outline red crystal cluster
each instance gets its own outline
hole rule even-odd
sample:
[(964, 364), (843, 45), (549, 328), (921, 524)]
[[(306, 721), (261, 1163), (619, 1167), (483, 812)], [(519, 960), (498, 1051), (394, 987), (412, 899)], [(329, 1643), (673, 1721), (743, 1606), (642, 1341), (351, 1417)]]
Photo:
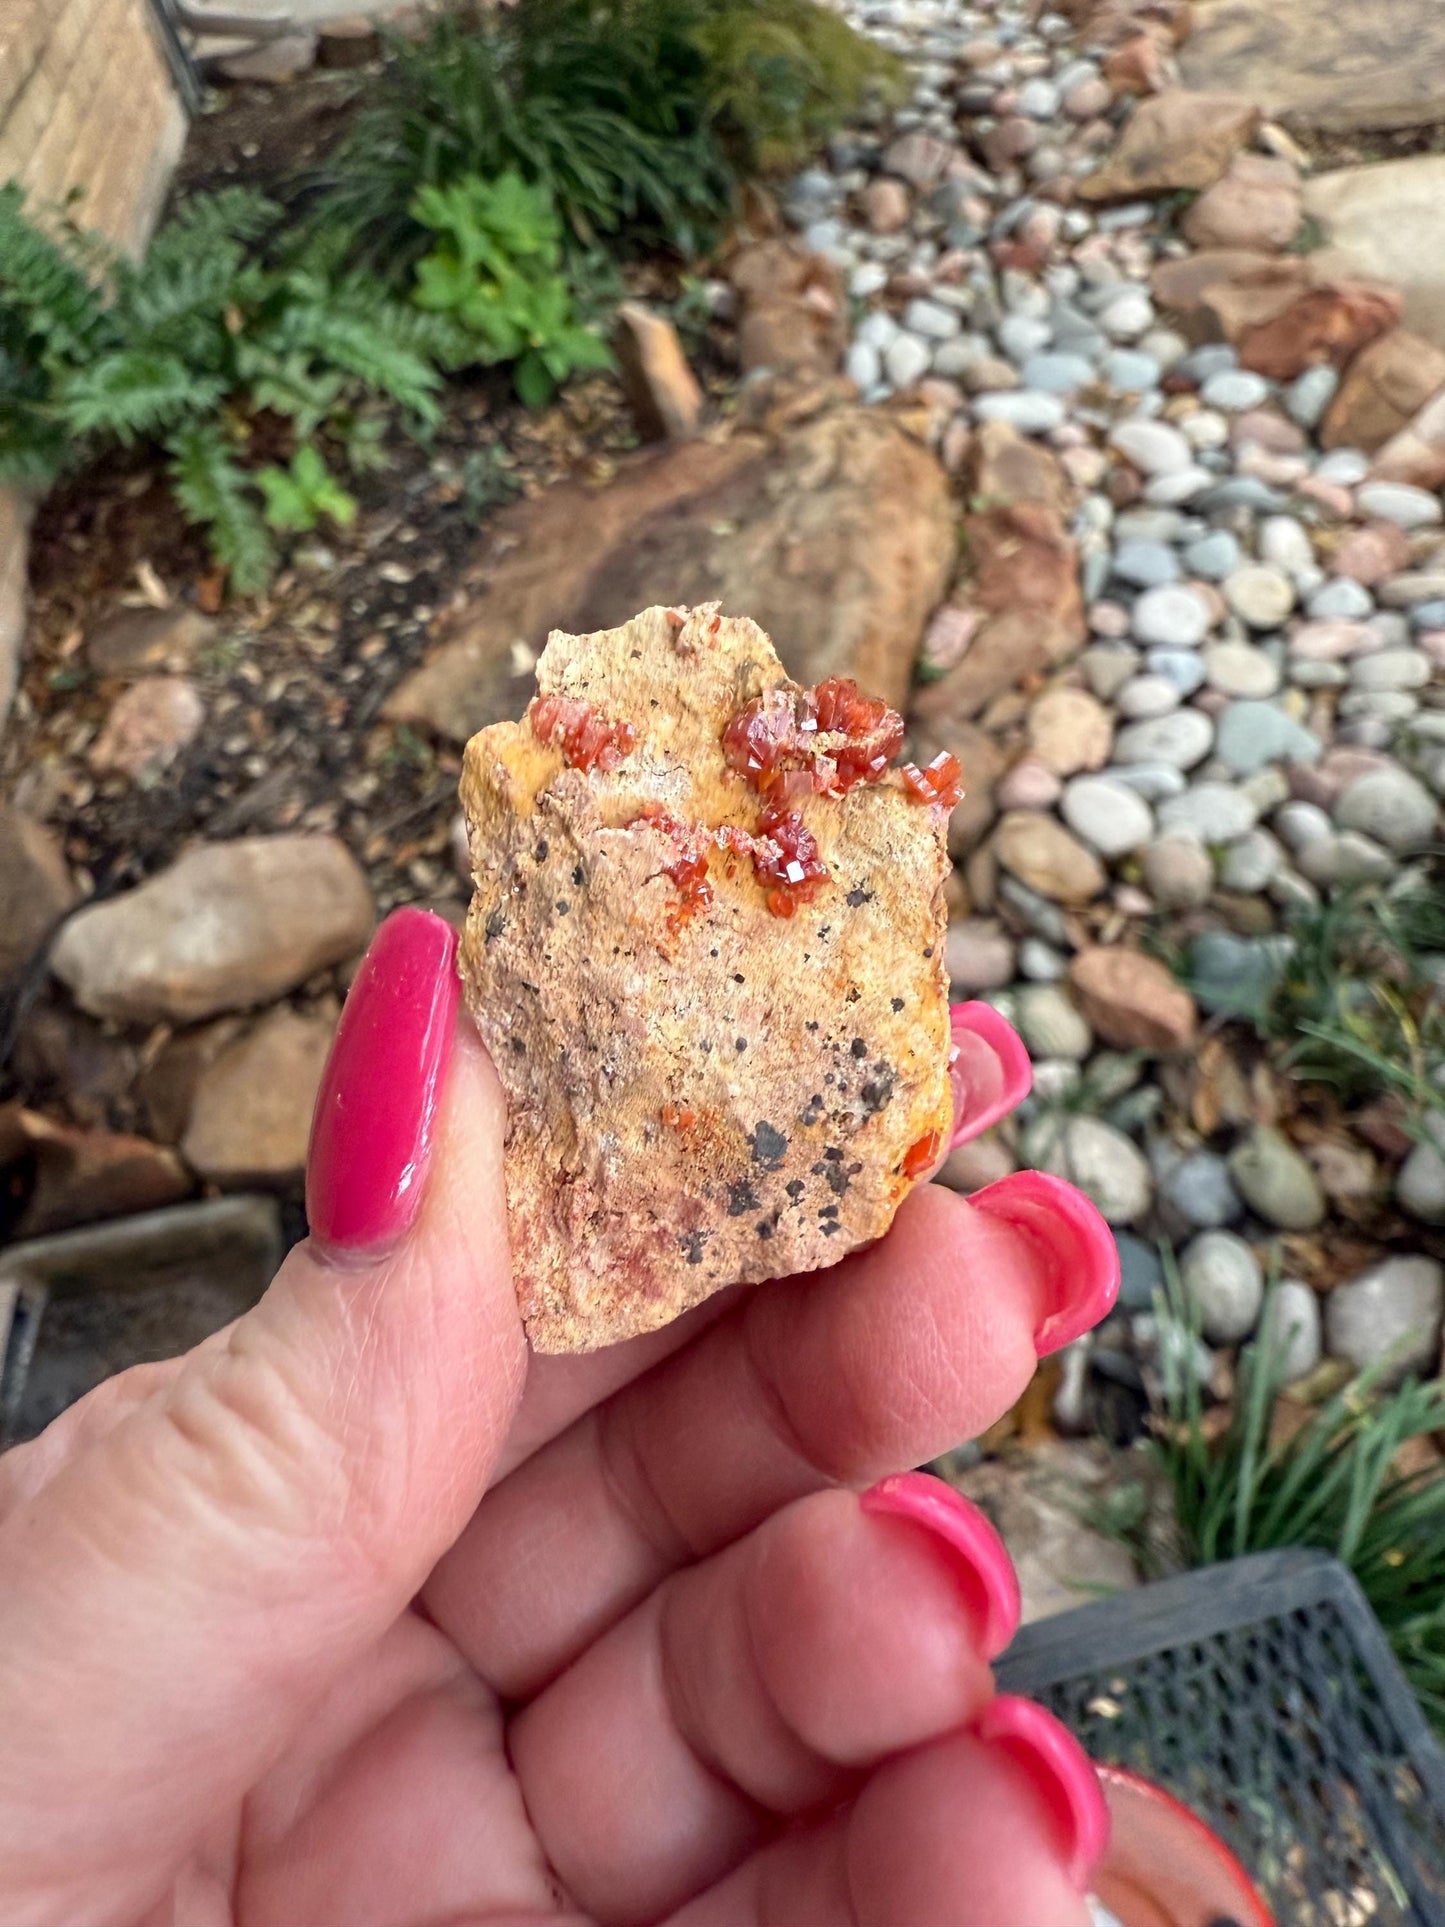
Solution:
[(712, 840), (704, 826), (687, 824), (653, 800), (645, 803), (636, 822), (646, 821), (671, 841), (677, 854), (675, 861), (665, 866), (665, 873), (676, 887), (679, 895), (668, 912), (668, 927), (674, 936), (695, 914), (711, 905), (714, 893), (707, 875), (708, 851)]
[(767, 907), (774, 916), (792, 918), (798, 905), (810, 900), (828, 874), (815, 837), (806, 827), (799, 813), (771, 802), (761, 818), (751, 854), (755, 873), (764, 887)]
[(948, 752), (940, 752), (923, 770), (911, 763), (904, 766), (901, 773), (907, 793), (918, 801), (951, 810), (960, 800), (963, 794), (961, 765), (956, 757)]
[(810, 689), (775, 688), (751, 700), (727, 725), (721, 738), (729, 761), (759, 794), (788, 800), (811, 793), (841, 794), (862, 781), (876, 782), (885, 774), (903, 741), (903, 719), (883, 701), (865, 696), (851, 679), (831, 678)]
[(609, 721), (591, 704), (583, 700), (555, 695), (535, 697), (528, 710), (531, 726), (540, 740), (560, 747), (568, 766), (586, 771), (596, 768), (607, 772), (616, 768), (635, 746), (638, 735), (633, 724)]

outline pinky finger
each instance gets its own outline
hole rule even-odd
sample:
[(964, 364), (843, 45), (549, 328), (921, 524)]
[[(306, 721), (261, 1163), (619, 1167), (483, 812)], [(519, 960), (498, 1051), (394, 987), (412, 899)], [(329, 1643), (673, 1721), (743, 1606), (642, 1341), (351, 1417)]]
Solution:
[(999, 1699), (973, 1731), (956, 1734), (891, 1761), (874, 1774), (850, 1808), (814, 1826), (787, 1834), (671, 1917), (665, 1927), (1021, 1927), (1088, 1927), (1090, 1915), (1084, 1892), (1108, 1841), (1107, 1813), (1096, 1775), (1074, 1740), (1049, 1714), (1023, 1701)]

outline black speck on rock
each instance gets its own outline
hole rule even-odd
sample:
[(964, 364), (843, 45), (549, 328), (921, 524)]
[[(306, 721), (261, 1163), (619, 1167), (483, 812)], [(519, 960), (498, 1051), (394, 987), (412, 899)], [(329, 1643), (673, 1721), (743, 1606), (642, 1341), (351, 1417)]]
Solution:
[(748, 1180), (737, 1180), (728, 1186), (728, 1199), (727, 1208), (729, 1217), (738, 1217), (758, 1208), (759, 1199)]
[(765, 1120), (760, 1120), (749, 1140), (754, 1161), (768, 1169), (775, 1170), (780, 1167), (789, 1145), (789, 1137)]
[(699, 1230), (691, 1230), (680, 1235), (678, 1242), (688, 1264), (694, 1265), (702, 1262), (705, 1242), (708, 1234)]

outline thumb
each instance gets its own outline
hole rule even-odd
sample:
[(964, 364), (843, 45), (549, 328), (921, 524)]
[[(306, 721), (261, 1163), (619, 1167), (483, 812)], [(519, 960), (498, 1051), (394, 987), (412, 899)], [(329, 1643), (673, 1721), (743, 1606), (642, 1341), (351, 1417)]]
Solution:
[(457, 1023), (456, 936), (441, 919), (408, 909), (384, 923), (352, 987), (318, 1101), (307, 1186), (314, 1238), (289, 1256), (261, 1303), (4, 1520), (0, 1545), (0, 1893), (37, 1898), (32, 1917), (45, 1919), (47, 1882), (63, 1873), (67, 1897), (93, 1879), (95, 1915), (72, 1903), (67, 1920), (126, 1918), (123, 1868), (142, 1858), (163, 1881), (203, 1824), (239, 1797), (279, 1752), (313, 1699), (398, 1616), (477, 1503), (516, 1410), (526, 1353), (509, 1279), (502, 1172), (503, 1100), (490, 1063), (469, 1025)]

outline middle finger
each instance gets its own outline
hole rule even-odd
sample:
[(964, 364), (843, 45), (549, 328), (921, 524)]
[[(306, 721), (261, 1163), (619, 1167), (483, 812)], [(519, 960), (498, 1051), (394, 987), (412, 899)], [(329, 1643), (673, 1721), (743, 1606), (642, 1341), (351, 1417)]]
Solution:
[(934, 1185), (909, 1196), (886, 1239), (825, 1272), (762, 1286), (686, 1349), (618, 1393), (527, 1460), (488, 1494), (423, 1591), (425, 1607), (487, 1681), (507, 1697), (528, 1697), (674, 1570), (733, 1541), (787, 1502), (833, 1484), (860, 1486), (933, 1457), (993, 1423), (1020, 1395), (1041, 1356), (1099, 1321), (1118, 1292), (1118, 1255), (1107, 1226), (1082, 1194), (1058, 1180), (1025, 1171), (964, 1200)]

